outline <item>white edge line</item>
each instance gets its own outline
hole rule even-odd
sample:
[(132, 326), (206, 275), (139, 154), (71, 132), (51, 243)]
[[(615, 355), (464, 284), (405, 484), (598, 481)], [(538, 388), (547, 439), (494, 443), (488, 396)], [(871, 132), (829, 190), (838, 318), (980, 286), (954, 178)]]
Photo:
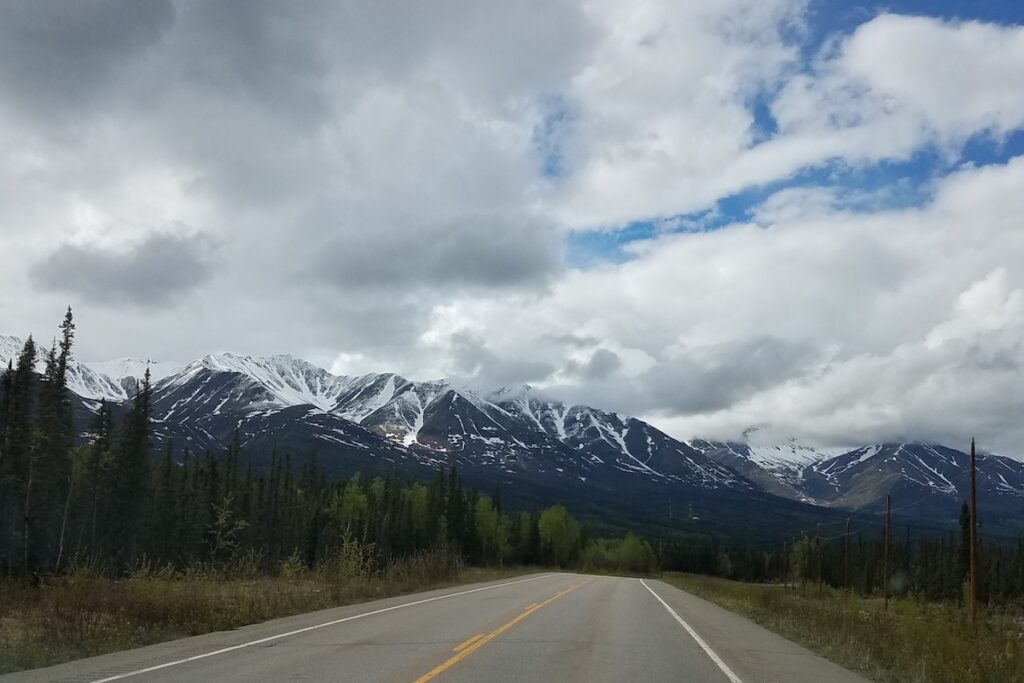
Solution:
[(674, 610), (641, 578), (640, 583), (648, 590), (688, 633), (727, 677), (731, 683), (742, 683), (741, 679), (736, 675), (688, 623)]
[(437, 596), (392, 606), (326, 622), (236, 645), (145, 668), (91, 681), (91, 683), (107, 683), (218, 655), (268, 642), (362, 618), (400, 609), (444, 599), (503, 587), (555, 576), (557, 574), (546, 574), (539, 576)]

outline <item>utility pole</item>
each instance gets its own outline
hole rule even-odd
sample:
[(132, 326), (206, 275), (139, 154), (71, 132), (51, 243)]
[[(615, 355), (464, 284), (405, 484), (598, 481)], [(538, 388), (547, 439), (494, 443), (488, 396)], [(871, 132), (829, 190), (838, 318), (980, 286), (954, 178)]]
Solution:
[(844, 540), (843, 563), (843, 589), (846, 590), (848, 586), (848, 571), (849, 549), (850, 519), (847, 518), (845, 527)]
[(969, 477), (970, 493), (970, 583), (969, 610), (969, 620), (972, 628), (976, 628), (977, 622), (977, 524), (976, 491), (976, 464), (975, 441), (972, 437), (970, 455), (970, 473)]
[(808, 533), (802, 530), (801, 549), (801, 556), (800, 579), (801, 595), (807, 596), (807, 584), (810, 578), (813, 548)]
[(815, 541), (817, 553), (817, 566), (816, 570), (819, 595), (822, 593), (822, 558), (823, 548), (820, 533), (820, 521), (817, 526)]
[(884, 534), (884, 551), (883, 574), (883, 584), (884, 610), (887, 611), (889, 599), (889, 578), (890, 546), (890, 539), (891, 531), (890, 527), (891, 519), (891, 495), (887, 495), (886, 504), (886, 514)]

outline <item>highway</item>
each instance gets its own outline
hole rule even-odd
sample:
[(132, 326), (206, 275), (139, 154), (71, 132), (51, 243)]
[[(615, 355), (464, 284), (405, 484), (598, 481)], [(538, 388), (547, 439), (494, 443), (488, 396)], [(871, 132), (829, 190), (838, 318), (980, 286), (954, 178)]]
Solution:
[(171, 683), (184, 681), (249, 682), (253, 681), (364, 682), (577, 681), (581, 682), (680, 681), (719, 683), (864, 683), (864, 679), (732, 613), (657, 580), (551, 573), (420, 593), (279, 619), (226, 632), (219, 632), (0, 677), (0, 681), (96, 683), (118, 681)]

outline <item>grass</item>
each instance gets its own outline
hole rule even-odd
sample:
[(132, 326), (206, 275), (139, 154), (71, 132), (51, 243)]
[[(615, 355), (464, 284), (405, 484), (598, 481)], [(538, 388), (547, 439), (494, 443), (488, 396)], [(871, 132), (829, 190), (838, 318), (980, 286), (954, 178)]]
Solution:
[(234, 628), (279, 617), (451, 585), (490, 580), (525, 572), (522, 568), (506, 570), (467, 568), (455, 563), (442, 567), (429, 558), (421, 558), (391, 566), (387, 571), (367, 574), (343, 575), (327, 570), (312, 572), (297, 570), (282, 572), (283, 576), (233, 578), (209, 567), (182, 571), (155, 571), (146, 567), (119, 581), (80, 570), (48, 581), (41, 587), (12, 582), (0, 582), (0, 674), (29, 669), (178, 638)]
[(962, 610), (953, 605), (928, 603), (911, 598), (891, 599), (888, 612), (883, 611), (881, 598), (865, 598), (846, 592), (828, 589), (819, 594), (813, 586), (805, 591), (780, 585), (751, 584), (695, 575), (667, 574), (664, 580), (732, 611), (748, 616), (758, 623), (842, 665), (877, 681), (891, 683), (1024, 683), (1024, 605), (986, 613), (975, 634), (966, 622)]

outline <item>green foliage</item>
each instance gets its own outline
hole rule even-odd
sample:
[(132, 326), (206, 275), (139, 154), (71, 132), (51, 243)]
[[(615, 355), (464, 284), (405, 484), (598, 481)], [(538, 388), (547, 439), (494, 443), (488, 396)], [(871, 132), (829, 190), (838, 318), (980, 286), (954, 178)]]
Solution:
[(566, 567), (575, 561), (582, 547), (582, 535), (580, 525), (568, 513), (565, 507), (561, 505), (555, 505), (543, 511), (538, 520), (538, 527), (541, 546), (544, 556), (552, 563), (561, 567)]
[(650, 544), (630, 533), (621, 539), (596, 539), (585, 546), (580, 564), (585, 570), (634, 574), (650, 574), (657, 570), (657, 561)]

